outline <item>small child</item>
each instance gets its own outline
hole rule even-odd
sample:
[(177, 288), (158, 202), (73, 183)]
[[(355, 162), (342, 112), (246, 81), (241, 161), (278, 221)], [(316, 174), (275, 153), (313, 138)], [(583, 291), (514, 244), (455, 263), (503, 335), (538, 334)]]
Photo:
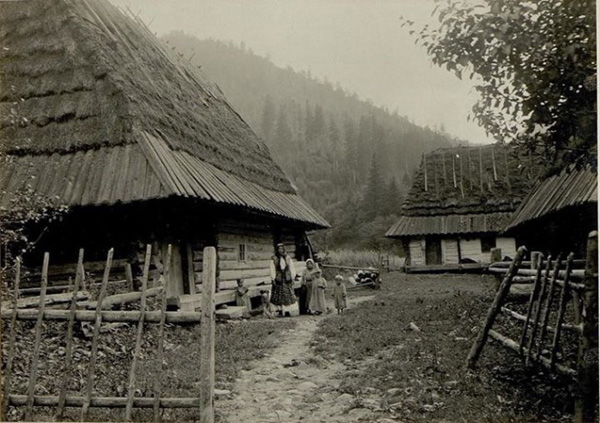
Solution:
[(274, 317), (271, 310), (271, 306), (269, 298), (269, 291), (267, 290), (262, 290), (260, 291), (261, 299), (261, 305), (262, 313), (265, 317), (270, 318)]
[(319, 268), (315, 273), (315, 277), (313, 281), (312, 293), (309, 305), (311, 312), (318, 315), (324, 313), (326, 310), (325, 292), (327, 288), (327, 281), (322, 276), (322, 272)]
[(344, 309), (347, 308), (347, 301), (346, 303), (347, 292), (345, 284), (343, 282), (343, 276), (337, 274), (335, 277), (336, 284), (334, 287), (333, 294), (334, 298), (335, 306), (337, 310), (338, 314), (342, 314)]
[(237, 279), (237, 287), (235, 291), (236, 295), (236, 306), (245, 306), (248, 311), (252, 311), (250, 299), (248, 294), (249, 290), (247, 287), (244, 287), (244, 279)]

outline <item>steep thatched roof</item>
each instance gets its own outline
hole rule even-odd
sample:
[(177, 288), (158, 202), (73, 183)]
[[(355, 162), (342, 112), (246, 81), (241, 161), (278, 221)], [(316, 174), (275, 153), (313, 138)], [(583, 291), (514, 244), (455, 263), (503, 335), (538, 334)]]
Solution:
[(531, 159), (516, 156), (507, 146), (498, 144), (493, 145), (470, 147), (458, 147), (439, 149), (424, 155), (420, 167), (415, 175), (412, 187), (402, 207), (400, 220), (387, 231), (386, 236), (393, 237), (434, 234), (453, 234), (499, 232), (503, 230), (510, 217), (527, 194), (538, 176), (537, 168)]
[[(598, 198), (598, 179), (597, 172), (588, 167), (580, 169), (571, 167), (563, 170), (560, 174), (554, 175), (540, 181), (526, 198), (507, 224), (506, 230), (510, 231), (548, 215), (559, 212), (567, 208), (597, 204)], [(567, 226), (574, 222), (565, 222)], [(595, 220), (595, 215), (589, 217)]]
[(27, 0), (15, 2), (0, 2), (0, 151), (9, 155), (0, 172), (0, 204), (8, 205), (11, 194), (29, 184), (36, 190), (57, 198), (60, 203), (71, 205), (107, 204), (182, 195), (247, 207), (320, 226), (328, 224), (299, 198), (283, 171), (272, 159), (266, 146), (227, 102), (217, 86), (166, 47), (140, 23), (129, 18), (105, 0)]

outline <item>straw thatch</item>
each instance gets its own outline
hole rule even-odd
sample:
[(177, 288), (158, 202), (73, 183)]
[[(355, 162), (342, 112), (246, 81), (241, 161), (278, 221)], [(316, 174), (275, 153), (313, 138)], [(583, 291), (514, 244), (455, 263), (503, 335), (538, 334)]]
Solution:
[[(0, 85), (0, 152), (8, 153), (0, 173), (0, 206), (9, 204), (11, 194), (28, 185), (62, 203), (69, 205), (109, 204), (174, 196), (187, 196), (256, 209), (322, 227), (328, 224), (299, 198), (283, 171), (272, 159), (266, 146), (227, 102), (217, 86), (164, 45), (142, 24), (132, 19), (104, 0), (27, 0), (15, 2), (0, 2), (0, 59), (2, 66)], [(149, 146), (160, 146), (159, 157)]]
[(421, 165), (415, 175), (413, 185), (400, 211), (401, 217), (385, 234), (389, 237), (398, 237), (420, 235), (435, 235), (500, 232), (504, 229), (512, 214), (527, 194), (538, 175), (537, 165), (527, 157), (518, 157), (505, 145), (493, 145), (470, 147), (459, 147), (439, 149), (423, 156)]

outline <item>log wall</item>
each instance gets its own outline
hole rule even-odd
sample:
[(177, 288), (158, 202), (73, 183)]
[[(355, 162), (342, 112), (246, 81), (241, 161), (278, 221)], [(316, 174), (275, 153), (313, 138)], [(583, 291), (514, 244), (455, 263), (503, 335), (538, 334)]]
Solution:
[(517, 250), (516, 245), (516, 241), (514, 238), (504, 237), (496, 237), (496, 247), (501, 249), (502, 257), (509, 256), (507, 257), (514, 258)]
[(481, 238), (471, 238), (469, 239), (460, 239), (460, 244), (461, 258), (464, 259), (468, 258), (474, 260), (478, 262), (489, 262), (489, 253), (482, 253)]

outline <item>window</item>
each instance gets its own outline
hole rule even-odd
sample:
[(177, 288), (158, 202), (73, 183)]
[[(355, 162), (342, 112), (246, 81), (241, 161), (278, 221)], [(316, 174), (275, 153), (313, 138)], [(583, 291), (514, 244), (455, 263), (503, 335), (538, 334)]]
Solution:
[(238, 252), (239, 252), (238, 261), (246, 261), (246, 244), (239, 244), (239, 247)]
[(495, 235), (483, 235), (481, 238), (481, 250), (483, 253), (487, 253), (491, 251), (491, 249), (496, 247), (496, 239)]

